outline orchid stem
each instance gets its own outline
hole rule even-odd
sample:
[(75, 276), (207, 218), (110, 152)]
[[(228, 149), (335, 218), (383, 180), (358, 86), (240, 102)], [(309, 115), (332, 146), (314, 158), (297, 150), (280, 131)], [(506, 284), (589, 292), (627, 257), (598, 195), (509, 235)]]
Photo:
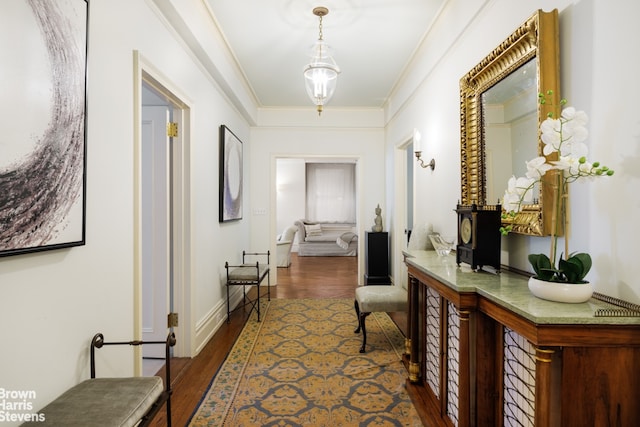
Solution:
[(569, 209), (570, 209), (568, 201), (568, 185), (563, 185), (563, 204), (564, 210), (563, 208), (564, 232), (564, 244), (565, 248), (564, 253), (564, 258), (567, 259), (569, 258), (569, 220), (570, 214)]

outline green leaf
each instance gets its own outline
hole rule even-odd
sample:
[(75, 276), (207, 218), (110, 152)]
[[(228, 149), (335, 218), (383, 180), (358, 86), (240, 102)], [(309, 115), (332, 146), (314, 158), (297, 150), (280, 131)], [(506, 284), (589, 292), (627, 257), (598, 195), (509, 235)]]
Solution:
[(534, 270), (538, 279), (546, 281), (551, 281), (555, 274), (555, 270), (552, 265), (550, 259), (544, 254), (531, 254), (527, 257)]
[(575, 258), (571, 258), (567, 260), (560, 259), (558, 265), (559, 265), (559, 269), (565, 281), (569, 283), (576, 283), (577, 278), (582, 274), (583, 268), (582, 264), (580, 260)]
[(584, 282), (584, 278), (590, 270), (592, 266), (592, 260), (589, 254), (585, 253), (573, 253), (566, 262), (570, 262), (574, 266), (580, 265), (580, 270), (575, 270), (577, 274), (575, 278), (570, 283), (580, 283)]
[(592, 262), (590, 255), (586, 253), (573, 253), (565, 260), (561, 254), (558, 264), (558, 269), (555, 275), (555, 281), (563, 282), (573, 284), (585, 283), (584, 278), (591, 268)]

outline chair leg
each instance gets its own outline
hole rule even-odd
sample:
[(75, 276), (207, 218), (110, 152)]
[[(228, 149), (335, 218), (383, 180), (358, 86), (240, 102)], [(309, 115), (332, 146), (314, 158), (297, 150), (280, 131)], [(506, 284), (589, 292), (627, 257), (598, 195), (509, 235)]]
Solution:
[(356, 314), (356, 317), (358, 321), (358, 324), (355, 330), (354, 329), (354, 333), (359, 333), (361, 328), (360, 321), (360, 314), (359, 305), (357, 300), (354, 300), (354, 306)]
[(171, 400), (170, 395), (166, 402), (166, 409), (167, 423), (167, 427), (172, 427), (171, 412)]
[(359, 316), (359, 323), (361, 327), (363, 336), (363, 340), (362, 345), (359, 352), (361, 353), (365, 353), (366, 341), (366, 336), (367, 338), (366, 332), (366, 328), (365, 321), (366, 317), (371, 313), (368, 312), (361, 312)]

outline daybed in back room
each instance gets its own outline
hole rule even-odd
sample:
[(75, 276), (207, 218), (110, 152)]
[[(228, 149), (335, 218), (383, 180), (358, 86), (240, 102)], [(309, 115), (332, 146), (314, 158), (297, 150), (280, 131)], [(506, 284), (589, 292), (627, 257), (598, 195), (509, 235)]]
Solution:
[(298, 228), (298, 256), (356, 256), (357, 252), (358, 238), (356, 232), (356, 223), (332, 222), (313, 222), (302, 219), (295, 222), (295, 224)]

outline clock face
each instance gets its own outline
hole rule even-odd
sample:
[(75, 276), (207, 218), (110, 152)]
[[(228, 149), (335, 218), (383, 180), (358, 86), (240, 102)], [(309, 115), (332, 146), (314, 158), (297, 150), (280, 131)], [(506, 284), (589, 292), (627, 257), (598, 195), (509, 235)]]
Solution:
[(460, 236), (464, 244), (468, 244), (471, 240), (472, 230), (471, 222), (470, 218), (466, 217), (464, 218), (463, 218), (460, 224)]

